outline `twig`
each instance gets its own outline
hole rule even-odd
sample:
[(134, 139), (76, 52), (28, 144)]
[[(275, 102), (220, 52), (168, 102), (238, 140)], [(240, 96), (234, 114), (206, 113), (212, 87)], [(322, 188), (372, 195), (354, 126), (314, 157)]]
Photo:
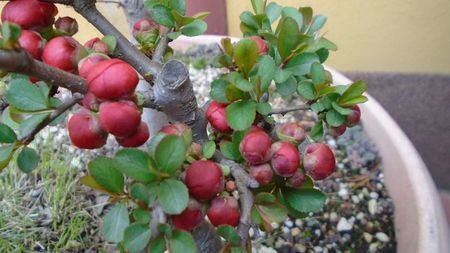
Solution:
[(217, 151), (214, 156), (214, 159), (221, 164), (229, 166), (231, 170), (232, 175), (235, 180), (237, 188), (239, 192), (239, 198), (241, 210), (240, 223), (238, 227), (238, 232), (241, 239), (241, 245), (243, 248), (246, 244), (249, 236), (249, 230), (251, 226), (251, 211), (254, 201), (254, 196), (252, 192), (249, 188), (256, 188), (260, 185), (256, 181), (249, 176), (247, 172), (243, 169), (241, 165), (231, 160), (226, 159), (221, 153)]
[(32, 142), (37, 134), (49, 124), (68, 110), (84, 97), (83, 96), (83, 95), (78, 93), (74, 93), (72, 98), (65, 102), (54, 110), (50, 115), (37, 126), (26, 136), (21, 139), (20, 142), (26, 145)]
[(269, 115), (280, 114), (284, 115), (285, 114), (291, 112), (302, 110), (309, 110), (310, 108), (310, 106), (306, 104), (305, 104), (303, 105), (302, 105), (290, 108), (284, 109), (273, 109), (272, 112), (269, 113)]
[(168, 43), (169, 43), (169, 39), (167, 35), (171, 30), (170, 28), (165, 27), (162, 29), (161, 38), (155, 50), (153, 55), (152, 60), (161, 63), (163, 63), (164, 55), (167, 49)]
[(122, 3), (118, 1), (102, 0), (98, 0), (95, 2), (99, 3), (110, 4), (116, 4), (120, 7), (123, 7), (123, 4)]

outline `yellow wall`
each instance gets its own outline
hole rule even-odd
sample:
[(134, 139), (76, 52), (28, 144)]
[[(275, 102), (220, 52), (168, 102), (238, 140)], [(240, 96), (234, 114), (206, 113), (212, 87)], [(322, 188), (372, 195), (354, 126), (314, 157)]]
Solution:
[[(402, 0), (396, 1), (386, 0), (278, 0), (276, 2), (283, 5), (296, 7), (305, 6), (311, 6), (316, 12), (328, 16), (328, 21), (324, 29), (326, 36), (339, 46), (339, 50), (331, 55), (327, 64), (341, 70), (374, 71), (425, 72), (432, 73), (443, 73), (450, 74), (450, 0), (433, 0), (429, 1), (417, 0)], [(251, 10), (250, 0), (227, 0), (227, 8), (229, 24), (229, 33), (233, 36), (241, 36), (238, 17), (243, 10)]]

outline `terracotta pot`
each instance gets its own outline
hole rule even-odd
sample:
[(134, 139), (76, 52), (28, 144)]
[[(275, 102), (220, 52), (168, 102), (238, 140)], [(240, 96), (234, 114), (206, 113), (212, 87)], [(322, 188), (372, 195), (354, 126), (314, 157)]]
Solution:
[[(385, 181), (390, 194), (393, 199), (395, 208), (395, 216), (396, 238), (398, 243), (397, 252), (402, 253), (450, 253), (450, 238), (446, 220), (436, 187), (422, 159), (408, 138), (383, 107), (373, 98), (368, 95), (370, 101), (361, 105), (362, 121), (365, 131), (376, 144), (380, 152), (384, 169)], [(220, 43), (221, 36), (204, 35), (193, 38), (181, 37), (170, 45), (177, 50), (184, 51), (195, 45), (201, 44)], [(335, 85), (342, 85), (352, 83), (349, 79), (332, 68), (327, 68), (333, 75)], [(239, 40), (233, 37), (233, 41)]]

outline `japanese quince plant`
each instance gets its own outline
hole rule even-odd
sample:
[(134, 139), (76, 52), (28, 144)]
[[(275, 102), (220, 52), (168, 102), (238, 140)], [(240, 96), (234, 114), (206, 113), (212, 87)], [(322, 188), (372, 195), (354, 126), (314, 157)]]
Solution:
[[(337, 49), (336, 45), (324, 37), (320, 30), (326, 22), (326, 16), (314, 15), (310, 7), (283, 7), (274, 2), (252, 0), (253, 12), (246, 11), (240, 15), (243, 38), (234, 43), (228, 37), (221, 40), (222, 53), (215, 62), (227, 71), (211, 84), (210, 101), (202, 109), (197, 105), (187, 67), (181, 62), (171, 59), (172, 50), (167, 44), (181, 35), (196, 36), (206, 32), (205, 13), (187, 17), (185, 0), (168, 0), (124, 1), (122, 5), (128, 16), (137, 45), (133, 44), (113, 27), (96, 8), (94, 0), (13, 0), (6, 4), (1, 14), (0, 66), (2, 70), (1, 95), (9, 105), (3, 112), (0, 128), (0, 169), (4, 169), (14, 157), (20, 170), (28, 174), (38, 166), (39, 156), (35, 149), (28, 146), (39, 132), (47, 126), (64, 122), (69, 108), (77, 108), (67, 121), (67, 130), (73, 145), (82, 149), (97, 149), (105, 145), (108, 136), (112, 135), (123, 148), (112, 157), (97, 157), (88, 163), (89, 175), (81, 177), (81, 183), (108, 195), (113, 206), (103, 218), (102, 233), (107, 241), (116, 243), (122, 252), (251, 252), (250, 226), (271, 232), (273, 223), (283, 222), (288, 216), (301, 218), (322, 208), (327, 197), (313, 183), (318, 180), (324, 180), (335, 171), (335, 157), (330, 147), (320, 142), (325, 132), (337, 137), (360, 121), (359, 103), (367, 102), (365, 82), (359, 81), (347, 86), (334, 86), (331, 74), (323, 66), (330, 52)], [(82, 45), (72, 37), (80, 28), (72, 17), (57, 17), (56, 3), (71, 6), (106, 36), (92, 39)], [(311, 110), (317, 114), (317, 122), (311, 131), (306, 131), (297, 121), (278, 125), (272, 116), (297, 110)], [(142, 108), (151, 108), (165, 113), (171, 122), (156, 133), (150, 133), (148, 125), (141, 118)], [(276, 92), (283, 97), (302, 101), (302, 105), (294, 108), (272, 108), (271, 99)], [(69, 90), (73, 96), (65, 102), (54, 97), (62, 88)], [(140, 78), (149, 86), (148, 91), (136, 92)]]

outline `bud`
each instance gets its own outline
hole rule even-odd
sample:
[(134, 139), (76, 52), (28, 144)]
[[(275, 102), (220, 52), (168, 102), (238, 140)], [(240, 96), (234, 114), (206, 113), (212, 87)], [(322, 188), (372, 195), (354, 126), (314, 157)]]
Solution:
[(113, 59), (100, 62), (93, 67), (88, 75), (87, 79), (89, 91), (99, 98), (107, 100), (119, 98), (132, 95), (139, 81), (139, 78), (135, 70), (127, 63), (118, 59)]
[(204, 221), (204, 215), (202, 211), (202, 204), (191, 198), (188, 203), (187, 207), (181, 214), (177, 215), (172, 215), (171, 218), (173, 224), (177, 229), (181, 229), (190, 232)]
[(53, 24), (54, 18), (58, 12), (57, 8), (54, 4), (40, 1), (36, 0), (13, 0), (15, 1), (10, 1), (4, 6), (2, 11), (1, 18), (2, 22), (8, 21), (20, 25), (22, 29), (33, 30), (38, 30), (49, 26)]
[(232, 197), (215, 197), (212, 201), (210, 206), (207, 211), (207, 215), (211, 223), (215, 226), (225, 225), (229, 225), (235, 227), (239, 224), (240, 217), (240, 213), (239, 206), (237, 200)]
[(345, 123), (348, 127), (352, 127), (359, 123), (360, 121), (361, 114), (360, 109), (358, 105), (356, 105), (351, 108), (353, 111), (351, 114), (347, 115)]
[(227, 105), (222, 104), (215, 101), (212, 101), (209, 105), (207, 109), (205, 114), (208, 121), (215, 130), (219, 132), (229, 132), (232, 130), (227, 121), (226, 112), (226, 107)]
[(32, 55), (34, 59), (40, 60), (41, 59), (42, 51), (45, 45), (45, 40), (37, 33), (33, 31), (26, 30), (22, 30), (22, 32), (18, 40), (19, 43), (21, 47), (22, 48)]
[(277, 135), (280, 140), (283, 140), (291, 142), (295, 144), (299, 144), (304, 141), (305, 137), (305, 132), (303, 128), (301, 127), (299, 123), (285, 123), (280, 125), (277, 129)]
[(234, 181), (230, 180), (226, 182), (225, 187), (226, 191), (231, 192), (235, 191), (236, 189), (236, 183)]
[(202, 149), (203, 150), (201, 145), (195, 142), (192, 142), (190, 150), (190, 155), (197, 159), (201, 159), (203, 155), (202, 153)]
[(266, 132), (257, 130), (249, 133), (244, 137), (240, 144), (240, 151), (245, 160), (250, 164), (253, 165), (261, 164), (270, 160), (270, 150), (272, 143), (270, 136)]
[(270, 165), (266, 163), (264, 164), (253, 166), (250, 167), (250, 176), (253, 178), (262, 186), (269, 184), (272, 180), (273, 176), (273, 172)]
[(70, 37), (66, 36), (62, 36), (60, 37), (56, 37), (49, 41), (46, 45), (43, 50), (42, 57), (42, 61), (47, 64), (60, 69), (70, 72), (75, 72), (77, 68), (78, 61), (80, 60), (82, 55), (84, 51), (77, 41)]
[(305, 181), (305, 176), (303, 172), (299, 170), (293, 175), (293, 176), (289, 178), (287, 182), (288, 182), (289, 185), (295, 188), (300, 188), (303, 184)]
[(195, 198), (200, 201), (207, 201), (214, 197), (219, 193), (223, 191), (224, 186), (224, 182), (223, 175), (221, 168), (215, 163), (211, 161), (207, 160), (200, 160), (192, 163), (188, 168), (186, 172), (185, 182), (191, 196)]
[(192, 129), (187, 125), (183, 123), (177, 122), (174, 123), (166, 125), (161, 128), (160, 132), (170, 135), (176, 135), (182, 137), (183, 137), (184, 141), (186, 145), (190, 145), (192, 142)]
[(136, 38), (140, 33), (147, 32), (154, 30), (158, 30), (159, 32), (159, 26), (157, 23), (150, 19), (140, 19), (142, 20), (138, 20), (133, 26), (132, 31), (133, 36)]
[(313, 143), (308, 146), (305, 151), (304, 164), (304, 168), (311, 177), (316, 180), (322, 180), (326, 178), (330, 175), (335, 171), (335, 157), (332, 151), (326, 144), (318, 143)]
[(268, 53), (268, 47), (264, 40), (261, 37), (257, 36), (251, 36), (250, 39), (254, 41), (257, 45), (259, 50), (259, 54), (262, 55), (264, 55)]
[(78, 31), (78, 25), (77, 21), (73, 18), (67, 16), (65, 17), (59, 17), (55, 23), (55, 27), (58, 33), (62, 35), (69, 36), (71, 36), (77, 33)]
[(98, 53), (106, 54), (106, 55), (110, 53), (110, 51), (108, 45), (100, 39), (96, 37), (88, 41), (84, 44), (84, 47), (89, 50), (91, 50)]
[(289, 177), (293, 176), (300, 166), (300, 155), (296, 147), (290, 142), (283, 141), (281, 142), (277, 142), (273, 144), (271, 150), (272, 158), (271, 162), (274, 172), (278, 175), (284, 177)]
[(94, 53), (82, 59), (78, 64), (78, 69), (79, 75), (85, 78), (87, 78), (88, 75), (93, 68), (94, 66), (103, 61), (111, 59), (106, 55), (97, 53)]
[(135, 133), (127, 137), (123, 138), (116, 137), (117, 142), (123, 147), (137, 147), (141, 146), (146, 143), (150, 136), (149, 128), (145, 122), (141, 122), (141, 123)]
[(121, 101), (117, 102), (104, 102), (100, 105), (99, 114), (100, 121), (104, 129), (108, 132), (118, 137), (126, 137), (134, 134), (137, 130), (141, 123), (141, 116), (139, 111), (136, 105), (129, 101)]
[(329, 134), (334, 137), (335, 137), (335, 138), (340, 136), (344, 134), (346, 130), (347, 126), (344, 124), (340, 125), (342, 126), (336, 127), (330, 127), (329, 130)]
[(87, 109), (93, 111), (97, 111), (99, 110), (100, 102), (92, 93), (88, 92), (81, 101), (80, 104)]
[(69, 119), (68, 124), (68, 128), (69, 136), (74, 146), (84, 149), (95, 149), (100, 148), (106, 144), (107, 137), (107, 133), (103, 130), (97, 118), (93, 115), (87, 112), (81, 112), (74, 115)]

